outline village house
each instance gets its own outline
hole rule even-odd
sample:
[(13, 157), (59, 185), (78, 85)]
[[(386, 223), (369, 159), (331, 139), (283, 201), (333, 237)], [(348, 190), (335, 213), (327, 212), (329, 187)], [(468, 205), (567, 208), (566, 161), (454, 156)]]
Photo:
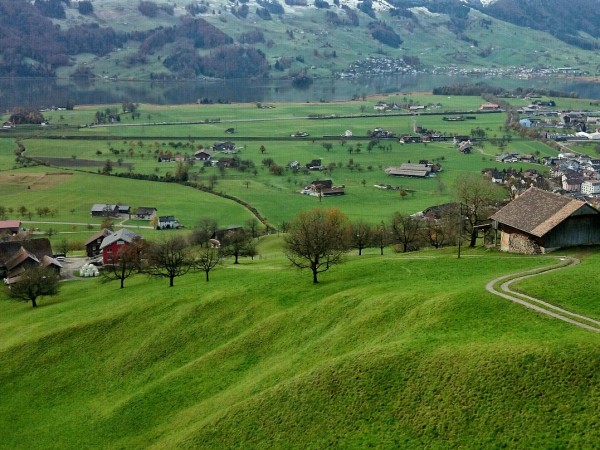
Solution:
[(118, 215), (118, 205), (100, 204), (94, 204), (91, 208), (91, 215), (94, 217), (101, 217), (105, 216), (114, 217)]
[(308, 186), (305, 186), (301, 193), (305, 195), (309, 195), (321, 197), (344, 195), (345, 193), (345, 186), (334, 186), (332, 180), (316, 180), (311, 182)]
[(112, 265), (117, 264), (120, 260), (119, 251), (127, 245), (131, 245), (135, 240), (143, 238), (138, 234), (125, 228), (123, 228), (110, 234), (104, 238), (100, 246), (102, 253), (103, 264), (108, 265)]
[(157, 208), (153, 207), (138, 207), (135, 212), (134, 214), (136, 218), (136, 219), (147, 220), (153, 220), (157, 213)]
[(322, 170), (322, 161), (319, 159), (313, 159), (308, 163), (306, 164), (306, 168), (308, 168), (310, 170)]
[(104, 239), (112, 233), (109, 229), (103, 229), (89, 238), (85, 243), (86, 253), (87, 257), (93, 257), (98, 256), (101, 252), (101, 245)]
[(115, 217), (119, 215), (119, 214), (128, 215), (130, 214), (131, 208), (129, 205), (105, 204), (94, 204), (91, 209), (91, 215), (94, 217), (104, 217), (106, 216), (111, 217)]
[(0, 276), (8, 283), (16, 281), (21, 274), (28, 268), (38, 266), (51, 267), (59, 273), (63, 266), (53, 256), (51, 244), (48, 238), (28, 239), (30, 240), (0, 242)]
[(581, 187), (583, 180), (582, 176), (578, 173), (573, 171), (568, 171), (562, 175), (562, 187), (565, 191), (574, 192), (581, 192)]
[(464, 154), (470, 154), (472, 151), (473, 145), (470, 140), (466, 140), (468, 141), (463, 141), (459, 143), (458, 148), (459, 152), (463, 153)]
[(600, 181), (596, 180), (587, 180), (581, 183), (581, 193), (587, 195), (593, 196), (597, 196), (600, 192)]
[(21, 225), (21, 221), (17, 220), (4, 220), (0, 222), (0, 236), (9, 235), (13, 235), (17, 234), (22, 230)]
[(200, 149), (194, 153), (194, 156), (195, 160), (200, 161), (210, 161), (212, 157), (212, 153), (208, 150), (204, 149)]
[(232, 152), (236, 150), (236, 148), (234, 143), (230, 141), (225, 141), (223, 142), (215, 142), (212, 147), (213, 152)]
[(181, 227), (181, 225), (176, 217), (172, 216), (159, 216), (158, 221), (156, 227), (157, 230), (172, 229), (176, 229)]
[(600, 212), (585, 202), (532, 187), (491, 216), (495, 229), (501, 231), (500, 244), (501, 250), (505, 251), (530, 254), (539, 253), (544, 253), (564, 247), (600, 244)]
[(217, 160), (216, 165), (217, 167), (232, 168), (236, 167), (237, 165), (237, 160), (234, 158), (226, 157), (222, 157)]

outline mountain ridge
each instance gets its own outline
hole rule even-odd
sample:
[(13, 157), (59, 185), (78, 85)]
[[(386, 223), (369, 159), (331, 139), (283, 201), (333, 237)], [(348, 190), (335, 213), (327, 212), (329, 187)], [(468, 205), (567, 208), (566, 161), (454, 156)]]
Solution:
[[(591, 0), (573, 0), (568, 11), (559, 16), (552, 12), (558, 0), (523, 2), (504, 0), (485, 2), (478, 0), (449, 0), (441, 2), (426, 0), (355, 1), (295, 0), (248, 0), (244, 1), (210, 0), (199, 3), (179, 1), (169, 5), (146, 1), (136, 5), (110, 0), (67, 2), (59, 0), (14, 1), (0, 0), (0, 76), (54, 76), (80, 78), (190, 79), (200, 77), (229, 78), (235, 75), (261, 77), (331, 76), (346, 71), (353, 62), (381, 56), (406, 61), (398, 70), (409, 72), (427, 71), (436, 66), (453, 66), (487, 68), (504, 68), (512, 66), (555, 68), (569, 66), (579, 67), (583, 73), (594, 75), (600, 71), (600, 66), (593, 63), (600, 47), (600, 13), (595, 13)], [(253, 60), (245, 69), (237, 64), (249, 55)], [(90, 4), (91, 11), (82, 9), (81, 4)], [(582, 10), (591, 12), (585, 15), (575, 13)], [(218, 34), (226, 37), (215, 41)]]

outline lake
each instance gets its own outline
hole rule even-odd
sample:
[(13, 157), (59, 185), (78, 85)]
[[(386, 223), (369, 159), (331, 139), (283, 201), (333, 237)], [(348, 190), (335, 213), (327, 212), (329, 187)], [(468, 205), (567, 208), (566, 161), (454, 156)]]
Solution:
[(217, 102), (309, 102), (347, 100), (364, 95), (399, 92), (430, 90), (434, 87), (460, 83), (484, 82), (491, 85), (509, 88), (522, 87), (540, 87), (566, 92), (575, 92), (582, 98), (600, 99), (600, 84), (576, 78), (543, 78), (535, 79), (460, 77), (424, 74), (420, 75), (392, 75), (363, 77), (358, 79), (336, 79), (332, 78), (318, 79), (306, 89), (295, 88), (289, 80), (247, 80), (243, 79), (218, 81), (171, 81), (167, 82), (98, 80), (78, 82), (65, 79), (24, 79), (8, 78), (0, 79), (0, 111), (6, 111), (16, 106), (24, 105), (38, 107), (63, 106), (69, 100), (79, 104), (95, 104), (120, 103), (127, 100), (140, 103), (171, 104), (193, 103), (204, 98)]

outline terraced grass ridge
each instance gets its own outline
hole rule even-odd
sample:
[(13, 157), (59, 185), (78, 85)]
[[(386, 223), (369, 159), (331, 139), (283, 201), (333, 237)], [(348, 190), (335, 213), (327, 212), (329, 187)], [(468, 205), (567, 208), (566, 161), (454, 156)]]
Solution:
[[(217, 269), (206, 284), (201, 274), (187, 274), (169, 288), (166, 282), (139, 275), (127, 280), (125, 289), (91, 280), (64, 283), (59, 297), (41, 300), (38, 308), (0, 298), (0, 449), (98, 448), (454, 448), (593, 448), (600, 440), (598, 409), (600, 401), (600, 336), (539, 315), (485, 292), (484, 285), (494, 277), (553, 263), (554, 257), (505, 255), (486, 250), (466, 251), (460, 260), (449, 250), (399, 254), (349, 256), (345, 263), (322, 275), (320, 284), (313, 286), (309, 274), (293, 269), (282, 255), (275, 236), (262, 243), (262, 258), (235, 266), (229, 263)], [(587, 272), (600, 257), (590, 252), (581, 264)], [(563, 283), (581, 283), (575, 276), (561, 279)], [(598, 287), (586, 282), (587, 289), (598, 293)]]

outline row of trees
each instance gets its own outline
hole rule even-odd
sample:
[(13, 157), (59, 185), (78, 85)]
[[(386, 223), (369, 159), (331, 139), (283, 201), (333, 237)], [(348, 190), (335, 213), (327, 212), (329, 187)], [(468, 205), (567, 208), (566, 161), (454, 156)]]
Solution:
[(217, 231), (217, 223), (211, 218), (202, 218), (197, 226), (187, 238), (183, 236), (174, 236), (158, 241), (136, 240), (131, 244), (120, 249), (117, 263), (104, 268), (103, 273), (105, 280), (119, 280), (123, 289), (126, 279), (135, 272), (148, 274), (153, 277), (165, 278), (169, 280), (169, 287), (174, 286), (174, 279), (191, 271), (199, 271), (204, 273), (206, 281), (209, 282), (209, 273), (227, 257), (232, 257), (235, 264), (239, 264), (239, 257), (254, 257), (258, 254), (256, 247), (256, 238), (258, 234), (258, 220), (249, 220), (246, 226), (223, 232), (222, 242), (216, 241), (213, 237)]
[(437, 248), (456, 244), (460, 236), (465, 235), (470, 236), (470, 246), (474, 246), (477, 238), (477, 225), (481, 225), (498, 207), (505, 194), (504, 190), (479, 176), (465, 176), (455, 184), (455, 189), (458, 202), (446, 205), (423, 215), (410, 215), (396, 212), (389, 222), (383, 221), (379, 224), (374, 225), (361, 221), (351, 223), (346, 216), (336, 209), (316, 209), (298, 214), (289, 224), (285, 224), (285, 249), (286, 255), (293, 265), (301, 269), (310, 269), (313, 276), (313, 283), (318, 283), (318, 274), (326, 271), (343, 260), (343, 255), (353, 249), (357, 249), (360, 256), (365, 248), (379, 248), (382, 255), (385, 247), (392, 245), (394, 250), (400, 252), (414, 251), (426, 246)]

